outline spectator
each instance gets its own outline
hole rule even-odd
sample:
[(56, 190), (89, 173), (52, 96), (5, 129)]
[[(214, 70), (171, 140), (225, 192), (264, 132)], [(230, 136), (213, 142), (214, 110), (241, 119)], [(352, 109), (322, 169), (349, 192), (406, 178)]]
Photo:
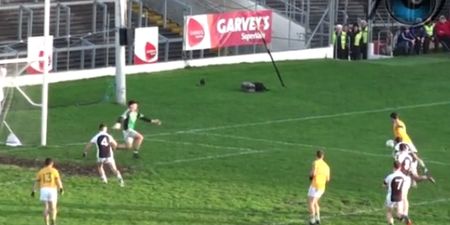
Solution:
[(434, 41), (434, 30), (435, 24), (433, 21), (429, 20), (425, 22), (426, 23), (422, 26), (424, 27), (425, 35), (423, 45), (423, 53), (426, 54), (427, 54), (430, 48), (430, 44)]
[(367, 59), (368, 49), (368, 25), (366, 21), (365, 20), (361, 20), (361, 27), (360, 31), (362, 34), (362, 42), (360, 46), (360, 49), (362, 56), (363, 59)]
[(350, 41), (350, 37), (352, 30), (350, 30), (350, 26), (346, 24), (344, 25), (343, 26), (343, 32), (347, 33), (346, 34), (346, 47), (343, 54), (344, 54), (343, 57), (348, 60), (349, 59), (350, 51), (350, 47), (351, 43)]
[(354, 60), (360, 60), (361, 58), (361, 50), (360, 48), (362, 40), (362, 32), (360, 32), (359, 27), (359, 25), (355, 23), (352, 27), (353, 27), (353, 29), (350, 35), (350, 45), (351, 59)]
[(407, 55), (411, 54), (412, 50), (414, 46), (415, 41), (415, 37), (413, 35), (410, 31), (410, 29), (406, 27), (402, 27), (399, 35), (397, 41), (396, 51), (396, 55)]
[[(425, 38), (426, 34), (425, 30), (424, 25), (419, 25), (411, 28), (411, 32), (414, 37), (415, 41), (414, 40), (414, 45), (413, 49), (415, 54), (420, 54)], [(422, 22), (422, 20), (420, 19), (418, 19), (418, 23)]]
[(450, 51), (450, 22), (444, 17), (446, 16), (440, 16), (438, 21), (435, 26), (435, 31), (436, 37), (439, 43), (442, 44), (444, 51)]
[(343, 30), (343, 26), (339, 24), (337, 25), (336, 26), (334, 34), (333, 32), (332, 40), (334, 47), (334, 54), (335, 58), (342, 59), (347, 59), (345, 56), (347, 41), (347, 35)]

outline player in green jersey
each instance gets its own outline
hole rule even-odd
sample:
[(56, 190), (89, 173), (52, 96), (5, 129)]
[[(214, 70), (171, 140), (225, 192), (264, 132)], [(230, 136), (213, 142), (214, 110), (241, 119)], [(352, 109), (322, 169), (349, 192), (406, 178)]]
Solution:
[(128, 108), (118, 119), (116, 123), (112, 128), (117, 130), (122, 129), (123, 134), (125, 142), (125, 145), (118, 145), (118, 148), (132, 149), (134, 150), (133, 154), (134, 158), (139, 158), (139, 150), (144, 138), (142, 134), (135, 130), (137, 120), (142, 120), (142, 121), (157, 125), (161, 125), (161, 121), (158, 119), (151, 119), (146, 117), (138, 111), (138, 102), (131, 99), (128, 103)]

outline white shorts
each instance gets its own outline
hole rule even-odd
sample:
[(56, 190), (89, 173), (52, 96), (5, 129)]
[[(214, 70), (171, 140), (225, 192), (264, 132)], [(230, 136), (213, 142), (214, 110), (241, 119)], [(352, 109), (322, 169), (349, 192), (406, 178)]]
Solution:
[(320, 190), (318, 190), (315, 188), (310, 186), (309, 190), (308, 191), (308, 197), (319, 198), (324, 194), (324, 191)]
[(108, 164), (115, 165), (115, 162), (114, 157), (110, 157), (106, 158), (99, 158), (97, 159), (97, 163)]
[(58, 198), (57, 188), (52, 188), (44, 187), (40, 189), (40, 200), (46, 202), (57, 202)]
[(397, 202), (393, 202), (390, 200), (390, 196), (388, 195), (386, 199), (385, 204), (386, 207), (391, 209), (395, 208), (399, 208), (400, 211), (403, 207), (403, 201)]
[(125, 142), (127, 142), (128, 143), (133, 141), (136, 136), (137, 136), (138, 132), (133, 129), (127, 129), (129, 130), (125, 130), (123, 131), (123, 135)]

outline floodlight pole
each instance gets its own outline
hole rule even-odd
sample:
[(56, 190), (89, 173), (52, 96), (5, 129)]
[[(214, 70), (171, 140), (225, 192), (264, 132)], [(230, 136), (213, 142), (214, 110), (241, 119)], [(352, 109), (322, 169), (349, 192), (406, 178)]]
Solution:
[(333, 41), (332, 36), (333, 38), (333, 33), (335, 32), (336, 14), (336, 0), (329, 0), (329, 5), (328, 3), (329, 11), (328, 9), (329, 23), (329, 45), (333, 45), (334, 44)]
[(43, 58), (44, 56), (43, 63), (43, 72), (42, 95), (41, 118), (41, 146), (47, 146), (47, 133), (48, 111), (48, 72), (49, 54), (53, 54), (47, 51), (48, 49), (50, 33), (50, 0), (45, 0), (44, 5), (44, 51)]
[(116, 70), (115, 83), (116, 103), (125, 105), (126, 101), (126, 79), (124, 70), (125, 68), (125, 46), (120, 46), (120, 28), (125, 28), (125, 17), (127, 5), (127, 0), (116, 0), (115, 3), (115, 54)]

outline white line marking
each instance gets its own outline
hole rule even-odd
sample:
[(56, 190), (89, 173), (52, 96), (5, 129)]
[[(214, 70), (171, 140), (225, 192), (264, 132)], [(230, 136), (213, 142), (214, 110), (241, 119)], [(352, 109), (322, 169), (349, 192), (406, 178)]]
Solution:
[(265, 153), (277, 151), (283, 151), (280, 149), (273, 148), (269, 150), (260, 150), (249, 148), (236, 147), (228, 146), (222, 146), (207, 144), (200, 143), (184, 142), (173, 141), (169, 140), (155, 139), (150, 140), (160, 142), (172, 144), (191, 145), (202, 146), (202, 147), (218, 149), (234, 150), (238, 150), (238, 152), (212, 155), (208, 156), (204, 156), (193, 158), (177, 159), (177, 160), (162, 162), (156, 162), (155, 165), (169, 165), (183, 163), (199, 161), (210, 160), (240, 156)]
[(33, 181), (32, 179), (22, 179), (24, 180), (20, 180), (5, 182), (1, 182), (0, 185), (1, 186), (13, 185), (21, 183), (28, 183), (28, 181), (31, 185)]
[[(352, 216), (371, 213), (377, 212), (385, 210), (384, 206), (383, 208), (374, 208), (363, 210), (359, 210), (347, 213), (341, 212), (342, 213), (326, 216), (322, 216), (322, 219), (330, 219), (338, 217), (348, 216)], [(441, 203), (448, 202), (450, 201), (450, 198), (439, 198), (441, 199), (437, 199), (429, 201), (424, 201), (416, 203), (412, 203), (411, 206), (417, 206), (417, 207), (421, 206), (437, 204)], [(281, 223), (271, 223), (274, 225), (281, 225), (296, 224), (300, 222), (303, 223), (304, 219), (291, 219), (291, 220)], [(379, 220), (382, 221), (384, 217), (382, 215)]]
[[(334, 215), (326, 216), (322, 218), (330, 218), (342, 216), (348, 216), (364, 214), (376, 212), (385, 210), (384, 206), (383, 208), (375, 208), (363, 210), (357, 210), (353, 212), (345, 213), (342, 212), (338, 214)], [(439, 199), (432, 200), (430, 201), (424, 201), (416, 203), (412, 203), (412, 206), (421, 206), (435, 204), (439, 203), (446, 202), (450, 201), (450, 198), (441, 198)]]
[[(155, 137), (160, 136), (168, 136), (187, 133), (191, 133), (207, 131), (228, 129), (255, 126), (267, 125), (272, 124), (289, 122), (298, 121), (303, 121), (320, 119), (335, 118), (349, 116), (367, 114), (383, 112), (405, 109), (423, 108), (436, 106), (449, 105), (450, 101), (439, 101), (441, 102), (436, 102), (420, 104), (400, 106), (396, 107), (390, 107), (378, 109), (357, 111), (348, 112), (333, 114), (315, 116), (311, 116), (291, 118), (284, 119), (263, 121), (259, 122), (245, 123), (212, 127), (200, 128), (183, 130), (171, 132), (157, 133), (156, 134), (144, 135), (147, 138)], [(80, 143), (72, 143), (57, 145), (50, 145), (47, 147), (51, 148), (53, 147), (58, 148), (66, 146), (77, 146), (85, 144), (85, 141)], [(29, 147), (25, 146), (20, 148), (20, 150), (27, 150), (34, 149), (37, 147)], [(11, 150), (0, 150), (0, 152), (6, 152)]]
[(182, 163), (199, 161), (210, 160), (225, 158), (240, 156), (245, 155), (255, 154), (259, 154), (268, 152), (270, 151), (260, 151), (256, 150), (254, 151), (246, 151), (233, 153), (216, 155), (207, 156), (194, 158), (181, 159), (172, 161), (164, 162), (156, 162), (155, 165), (170, 165)]
[[(450, 101), (444, 101), (440, 102), (428, 103), (422, 104), (410, 105), (394, 107), (390, 107), (379, 109), (348, 112), (333, 114), (313, 116), (300, 117), (284, 119), (263, 121), (262, 122), (244, 123), (232, 125), (219, 126), (215, 127), (193, 129), (182, 131), (173, 132), (176, 134), (181, 133), (201, 132), (205, 131), (220, 130), (233, 128), (237, 128), (254, 126), (267, 125), (271, 124), (291, 122), (298, 121), (303, 121), (320, 119), (324, 119), (341, 117), (357, 115), (383, 112), (392, 111), (403, 109), (425, 108), (426, 107), (439, 106), (446, 105), (450, 104)], [(171, 134), (170, 132), (166, 134)]]
[[(367, 152), (350, 149), (334, 147), (331, 147), (315, 145), (300, 143), (288, 142), (273, 140), (246, 137), (240, 136), (230, 135), (211, 133), (193, 133), (191, 134), (199, 135), (212, 136), (228, 138), (245, 140), (252, 141), (264, 142), (266, 143), (283, 145), (292, 146), (298, 146), (312, 148), (319, 148), (330, 149), (338, 151), (350, 153), (355, 154), (371, 156), (375, 157), (379, 157), (388, 158), (392, 157), (391, 154), (383, 154), (369, 153)], [(430, 160), (424, 160), (428, 163), (436, 164), (439, 165), (450, 166), (450, 164), (448, 163), (438, 161)]]
[(255, 151), (255, 149), (239, 147), (227, 146), (212, 145), (210, 144), (200, 143), (184, 142), (168, 140), (160, 139), (153, 139), (153, 138), (149, 140), (152, 142), (159, 142), (172, 144), (189, 145), (194, 145), (203, 147), (207, 148), (220, 149), (234, 150), (245, 151)]

